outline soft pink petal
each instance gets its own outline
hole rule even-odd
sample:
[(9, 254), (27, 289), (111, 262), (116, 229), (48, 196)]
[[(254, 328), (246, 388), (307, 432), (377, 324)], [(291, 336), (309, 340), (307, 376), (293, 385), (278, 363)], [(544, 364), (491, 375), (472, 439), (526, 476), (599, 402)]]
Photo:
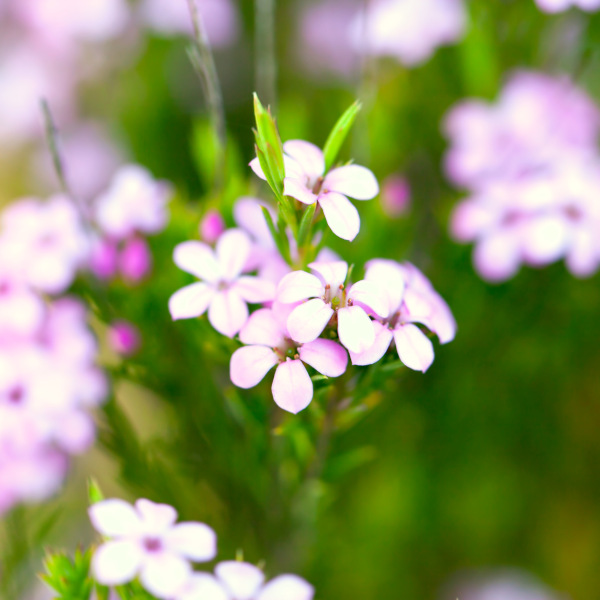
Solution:
[(111, 537), (120, 536), (126, 536), (139, 531), (141, 523), (139, 516), (131, 504), (119, 499), (108, 499), (89, 506), (88, 513), (93, 526), (98, 532), (105, 536)]
[(288, 360), (279, 365), (276, 370), (272, 386), (273, 397), (276, 404), (281, 408), (287, 411), (295, 414), (307, 407), (311, 401), (313, 396), (313, 385), (306, 369), (300, 360)]
[(91, 566), (94, 577), (101, 585), (119, 585), (132, 581), (138, 572), (142, 563), (143, 557), (140, 547), (133, 541), (125, 541), (124, 540), (107, 542), (101, 545), (94, 553)]
[(433, 362), (434, 356), (434, 352), (432, 343), (422, 331), (416, 326), (411, 324), (406, 324), (398, 327), (394, 332), (394, 338), (400, 360), (409, 368), (415, 370), (425, 372)]
[(320, 298), (315, 298), (304, 303), (296, 307), (291, 313), (287, 321), (287, 328), (290, 335), (295, 341), (303, 343), (311, 342), (319, 336), (326, 326), (334, 312), (334, 310)]
[(166, 530), (174, 524), (177, 518), (177, 511), (171, 506), (166, 504), (156, 503), (146, 499), (138, 499), (135, 503), (135, 507), (142, 519), (145, 532), (161, 533)]
[(289, 140), (282, 145), (285, 153), (299, 163), (305, 173), (312, 179), (316, 179), (324, 174), (325, 166), (325, 162), (322, 150), (313, 144), (303, 140)]
[(196, 562), (205, 562), (213, 559), (216, 555), (216, 534), (210, 527), (202, 523), (192, 522), (184, 522), (175, 525), (165, 533), (164, 539), (169, 550)]
[(235, 386), (245, 389), (253, 387), (261, 381), (269, 370), (279, 362), (278, 357), (272, 349), (266, 346), (253, 345), (240, 348), (233, 353), (230, 363), (230, 377)]
[(270, 213), (274, 221), (276, 221), (276, 213), (271, 207), (259, 199), (252, 197), (241, 197), (235, 203), (233, 209), (234, 217), (236, 224), (250, 234), (252, 238), (258, 242), (260, 246), (271, 249), (276, 247), (274, 243), (263, 212), (263, 207)]
[(221, 272), (212, 249), (207, 245), (201, 242), (195, 241), (188, 241), (179, 244), (175, 247), (173, 257), (175, 264), (181, 269), (196, 276), (200, 279), (210, 282), (216, 282), (221, 276)]
[(311, 366), (320, 373), (329, 377), (337, 377), (341, 375), (345, 372), (348, 361), (348, 356), (346, 351), (341, 345), (334, 341), (319, 338), (301, 346), (298, 351), (301, 360), (305, 363)]
[(173, 320), (192, 318), (200, 316), (206, 311), (216, 292), (214, 287), (202, 282), (198, 282), (184, 287), (174, 293), (169, 300), (169, 310)]
[(233, 337), (243, 326), (246, 322), (248, 317), (248, 309), (246, 304), (241, 298), (238, 293), (233, 290), (227, 290), (216, 294), (210, 304), (208, 314), (209, 321), (214, 328), (221, 333), (229, 337)]
[(235, 600), (251, 600), (259, 590), (264, 580), (264, 575), (260, 569), (248, 563), (239, 561), (225, 561), (216, 565), (215, 569), (215, 573), (217, 577), (225, 586)]
[(307, 582), (298, 576), (285, 574), (276, 577), (265, 585), (255, 600), (312, 600), (314, 593), (314, 588)]
[(332, 232), (337, 236), (345, 240), (352, 241), (356, 236), (360, 229), (360, 218), (357, 210), (351, 202), (344, 196), (335, 192), (330, 192), (319, 197), (319, 203), (323, 211), (326, 220)]
[(292, 303), (309, 298), (322, 296), (324, 293), (324, 286), (318, 277), (304, 271), (295, 271), (284, 276), (278, 286), (276, 296), (278, 301), (284, 303)]
[(338, 310), (338, 333), (340, 341), (348, 350), (357, 353), (361, 353), (371, 347), (375, 341), (375, 335), (373, 323), (365, 311), (360, 306), (350, 306)]
[(364, 167), (356, 165), (347, 165), (332, 170), (326, 175), (323, 185), (323, 190), (332, 191), (359, 200), (369, 200), (375, 197), (379, 192), (379, 187), (376, 178), (370, 170)]
[(236, 278), (241, 272), (249, 254), (251, 244), (248, 236), (242, 229), (229, 229), (219, 239), (216, 246), (216, 254), (218, 263), (222, 274), (226, 279), (230, 281)]
[(263, 171), (259, 161), (258, 157), (256, 157), (250, 161), (249, 165), (254, 173), (261, 179), (266, 181), (266, 177)]
[(360, 353), (350, 352), (350, 356), (352, 364), (361, 366), (373, 364), (381, 359), (385, 354), (389, 347), (393, 337), (392, 331), (386, 326), (377, 321), (373, 321), (373, 325), (375, 333), (375, 341), (372, 346)]
[(329, 284), (333, 293), (345, 282), (348, 272), (348, 265), (345, 261), (335, 260), (337, 261), (324, 262), (316, 261), (309, 264), (308, 266), (320, 276), (324, 284)]
[(286, 177), (284, 180), (284, 195), (289, 196), (298, 200), (304, 204), (309, 205), (314, 204), (317, 200), (317, 195), (310, 190), (302, 179), (298, 179), (290, 177)]
[(473, 259), (476, 268), (482, 277), (490, 281), (495, 282), (503, 281), (515, 275), (519, 268), (521, 261), (521, 255), (519, 247), (519, 242), (511, 231), (507, 230), (498, 230), (484, 237), (477, 243), (474, 250)]
[(161, 599), (173, 598), (183, 587), (190, 576), (192, 572), (190, 564), (185, 560), (175, 555), (165, 552), (159, 554), (146, 556), (144, 565), (140, 575), (140, 581), (143, 587), (152, 594)]
[(231, 288), (237, 292), (244, 300), (250, 303), (260, 303), (270, 301), (274, 299), (276, 286), (273, 282), (253, 276), (240, 276), (234, 283)]
[(373, 281), (379, 285), (384, 291), (388, 299), (388, 305), (390, 313), (394, 312), (399, 308), (403, 298), (405, 287), (406, 272), (400, 264), (395, 261), (382, 259), (374, 259), (366, 262), (366, 267), (365, 280)]
[(178, 594), (177, 600), (230, 600), (230, 596), (219, 581), (212, 575), (205, 573), (194, 573), (187, 582), (182, 593)]
[(388, 296), (379, 284), (373, 281), (361, 280), (354, 284), (348, 292), (347, 297), (356, 303), (368, 308), (380, 317), (385, 318), (389, 316), (389, 305)]
[(255, 344), (266, 346), (273, 348), (282, 345), (284, 341), (284, 336), (281, 325), (273, 313), (271, 309), (265, 308), (256, 311), (250, 317), (240, 332), (239, 338), (243, 343), (248, 345)]

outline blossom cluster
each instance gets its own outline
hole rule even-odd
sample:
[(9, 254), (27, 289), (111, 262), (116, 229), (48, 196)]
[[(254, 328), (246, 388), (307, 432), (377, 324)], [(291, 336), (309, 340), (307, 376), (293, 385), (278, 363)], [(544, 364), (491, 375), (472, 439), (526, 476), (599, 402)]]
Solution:
[(585, 277), (596, 271), (600, 263), (600, 156), (596, 147), (600, 126), (600, 112), (589, 97), (565, 77), (551, 77), (540, 73), (524, 71), (515, 73), (509, 80), (496, 104), (490, 105), (478, 100), (463, 101), (451, 110), (445, 121), (445, 130), (452, 143), (446, 158), (446, 170), (452, 181), (470, 192), (470, 196), (456, 207), (452, 217), (451, 228), (456, 240), (475, 243), (474, 262), (477, 271), (488, 281), (501, 281), (512, 277), (522, 264), (543, 266), (564, 257), (568, 268), (575, 276)]
[(212, 561), (217, 553), (215, 532), (204, 523), (192, 522), (176, 523), (177, 513), (173, 507), (138, 498), (134, 506), (120, 499), (109, 499), (93, 504), (88, 511), (94, 528), (108, 539), (96, 549), (91, 563), (94, 577), (100, 584), (114, 586), (130, 583), (137, 577), (144, 588), (159, 599), (172, 600), (312, 600), (314, 589), (306, 581), (295, 575), (281, 575), (266, 583), (263, 572), (252, 564), (240, 561), (225, 561), (217, 564), (213, 574), (193, 570), (191, 563)]
[(546, 12), (555, 13), (564, 11), (572, 7), (576, 7), (582, 10), (590, 12), (598, 10), (600, 7), (600, 0), (535, 0), (539, 8)]

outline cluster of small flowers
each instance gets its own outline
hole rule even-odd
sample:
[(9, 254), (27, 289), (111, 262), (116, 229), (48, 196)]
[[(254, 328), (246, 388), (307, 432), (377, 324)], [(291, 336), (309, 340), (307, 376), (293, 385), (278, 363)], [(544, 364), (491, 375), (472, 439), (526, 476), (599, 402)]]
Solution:
[(600, 7), (600, 0), (535, 0), (539, 8), (546, 12), (553, 13), (561, 12), (567, 10), (572, 7), (576, 7), (589, 12), (597, 11)]
[(252, 564), (239, 561), (225, 561), (216, 565), (214, 575), (193, 570), (190, 563), (212, 561), (217, 554), (215, 533), (208, 525), (196, 522), (176, 523), (177, 513), (171, 506), (140, 499), (133, 505), (118, 499), (108, 499), (90, 506), (89, 513), (94, 528), (108, 539), (94, 551), (92, 570), (95, 580), (104, 585), (113, 586), (131, 583), (137, 576), (145, 590), (162, 600), (312, 600), (314, 588), (300, 577), (293, 575), (281, 575), (266, 583), (263, 572)]
[[(384, 356), (393, 340), (401, 361), (411, 369), (426, 371), (434, 359), (433, 344), (416, 323), (425, 326), (444, 343), (453, 340), (456, 326), (449, 308), (420, 271), (409, 263), (400, 264), (390, 260), (373, 260), (367, 263), (365, 279), (350, 283), (348, 264), (325, 248), (309, 266), (312, 274), (302, 270), (292, 271), (280, 255), (269, 231), (258, 200), (244, 198), (236, 206), (235, 215), (239, 228), (227, 230), (217, 239), (215, 250), (203, 242), (190, 241), (177, 245), (173, 258), (178, 267), (203, 280), (182, 288), (171, 297), (169, 307), (173, 319), (197, 317), (208, 311), (208, 320), (220, 333), (232, 337), (239, 333), (239, 339), (245, 346), (235, 351), (231, 359), (230, 374), (233, 384), (247, 389), (259, 383), (270, 369), (277, 366), (272, 387), (274, 400), (282, 409), (295, 413), (307, 407), (313, 396), (313, 384), (304, 364), (329, 377), (339, 377), (346, 371), (349, 353), (353, 365), (373, 364)], [(366, 201), (378, 194), (377, 180), (367, 168), (356, 165), (338, 167), (326, 173), (323, 152), (306, 141), (294, 140), (283, 144), (285, 166), (284, 193), (304, 205), (317, 204), (333, 233), (346, 240), (353, 240), (360, 228), (359, 214), (346, 195)], [(264, 305), (249, 316), (247, 303)], [(264, 175), (256, 159), (250, 165), (260, 177)], [(258, 276), (242, 274), (257, 271)]]
[(469, 190), (472, 195), (456, 207), (451, 222), (452, 234), (461, 242), (475, 242), (474, 263), (478, 272), (488, 281), (501, 281), (512, 277), (523, 263), (533, 266), (543, 266), (564, 257), (568, 268), (576, 276), (587, 276), (596, 271), (600, 263), (600, 156), (596, 147), (600, 126), (600, 112), (589, 97), (566, 78), (556, 78), (534, 72), (518, 72), (511, 77), (495, 106), (476, 100), (464, 101), (451, 110), (445, 121), (445, 130), (452, 143), (446, 158), (446, 171), (453, 182)]

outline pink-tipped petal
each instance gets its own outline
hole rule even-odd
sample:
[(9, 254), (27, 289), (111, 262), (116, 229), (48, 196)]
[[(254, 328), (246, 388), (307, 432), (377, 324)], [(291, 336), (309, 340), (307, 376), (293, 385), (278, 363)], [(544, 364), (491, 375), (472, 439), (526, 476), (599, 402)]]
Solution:
[(242, 229), (229, 229), (219, 239), (216, 246), (216, 256), (222, 273), (225, 278), (230, 281), (238, 277), (241, 272), (249, 254), (251, 244), (248, 236)]
[(208, 282), (216, 282), (221, 276), (221, 272), (211, 248), (207, 245), (201, 242), (195, 241), (187, 241), (177, 245), (174, 250), (173, 259), (176, 265), (181, 269), (196, 276), (197, 277)]
[(296, 307), (290, 314), (287, 321), (287, 328), (290, 335), (295, 341), (302, 343), (307, 343), (312, 341), (318, 337), (325, 328), (330, 319), (334, 313), (334, 310), (320, 298), (315, 298), (304, 303)]
[(323, 185), (323, 189), (332, 191), (359, 200), (369, 200), (375, 197), (379, 192), (379, 187), (376, 178), (370, 170), (364, 167), (356, 165), (347, 165), (335, 169), (329, 172), (325, 178)]
[(93, 526), (98, 532), (107, 537), (126, 536), (139, 531), (141, 524), (140, 518), (131, 504), (119, 499), (108, 499), (89, 506), (88, 513)]
[(303, 579), (295, 575), (284, 574), (276, 577), (265, 585), (255, 600), (312, 600), (314, 593), (314, 588)]
[(281, 408), (291, 413), (296, 414), (308, 406), (312, 399), (313, 395), (313, 385), (306, 369), (300, 360), (288, 360), (279, 365), (276, 370), (272, 386), (273, 397), (276, 404)]
[(135, 507), (143, 521), (145, 530), (160, 533), (170, 528), (175, 522), (177, 518), (177, 511), (171, 506), (166, 504), (156, 503), (146, 499), (138, 499), (135, 503)]
[(172, 598), (181, 590), (192, 573), (191, 565), (181, 557), (165, 552), (159, 554), (146, 557), (145, 563), (140, 576), (140, 581), (144, 588), (156, 597), (163, 599)]
[(350, 352), (351, 364), (363, 366), (373, 364), (381, 359), (386, 353), (393, 338), (393, 334), (388, 327), (374, 320), (373, 325), (375, 332), (375, 341), (372, 346), (359, 353)]
[(309, 205), (314, 204), (317, 200), (317, 195), (312, 192), (307, 186), (302, 179), (298, 179), (290, 177), (286, 177), (284, 180), (284, 195), (289, 196), (296, 199), (304, 204)]
[(427, 337), (416, 325), (410, 324), (405, 324), (397, 328), (394, 332), (394, 338), (400, 360), (409, 368), (415, 370), (425, 372), (433, 362), (434, 356), (434, 351), (432, 343)]
[(232, 287), (246, 302), (253, 303), (260, 303), (274, 300), (276, 287), (274, 283), (257, 277), (249, 276), (242, 276), (236, 280)]
[(142, 564), (143, 556), (140, 547), (133, 541), (125, 540), (107, 542), (103, 544), (95, 551), (92, 561), (92, 571), (97, 582), (103, 585), (120, 585), (132, 581), (138, 572)]
[(234, 561), (225, 561), (216, 565), (215, 569), (215, 573), (217, 577), (225, 586), (235, 600), (252, 600), (264, 582), (264, 575), (260, 569), (246, 562)]
[(334, 294), (335, 294), (340, 285), (344, 284), (348, 273), (348, 265), (345, 261), (335, 260), (337, 261), (322, 262), (316, 261), (309, 264), (308, 266), (320, 276), (325, 284), (329, 284)]
[(274, 351), (270, 347), (255, 345), (241, 347), (233, 353), (230, 363), (230, 378), (233, 383), (240, 388), (247, 389), (255, 386), (261, 381), (269, 370), (280, 361)]
[(296, 161), (302, 168), (305, 174), (311, 179), (316, 179), (324, 174), (325, 167), (325, 162), (322, 150), (313, 144), (303, 140), (289, 140), (282, 145), (285, 153)]
[(298, 351), (301, 360), (312, 367), (320, 373), (328, 377), (337, 377), (341, 375), (346, 371), (348, 360), (348, 356), (346, 351), (341, 345), (334, 341), (319, 338), (301, 346)]
[(373, 323), (365, 311), (360, 306), (349, 306), (338, 310), (338, 333), (340, 341), (349, 351), (357, 353), (363, 352), (372, 346), (375, 341), (375, 333)]
[(198, 282), (184, 287), (174, 293), (169, 300), (169, 310), (173, 320), (192, 318), (200, 316), (206, 311), (216, 292), (213, 287), (202, 282)]
[(169, 550), (196, 562), (204, 562), (212, 560), (216, 555), (216, 534), (212, 529), (203, 523), (191, 522), (185, 522), (174, 525), (165, 535), (165, 541)]
[(284, 303), (294, 303), (308, 298), (322, 296), (324, 293), (324, 285), (317, 277), (304, 271), (295, 271), (284, 276), (280, 282), (277, 289), (276, 296), (278, 301)]
[(348, 292), (347, 297), (355, 303), (358, 303), (369, 309), (380, 317), (385, 318), (389, 316), (389, 305), (388, 296), (380, 285), (374, 281), (362, 280), (354, 284)]
[(266, 181), (266, 177), (263, 171), (259, 161), (258, 157), (256, 157), (250, 161), (249, 165), (254, 173), (260, 178), (265, 181)]
[(266, 308), (255, 311), (250, 317), (240, 332), (240, 340), (245, 344), (249, 345), (256, 344), (266, 346), (273, 348), (282, 345), (284, 341), (284, 335), (281, 325), (271, 309)]
[(344, 196), (336, 192), (330, 192), (319, 197), (319, 203), (323, 211), (326, 220), (332, 232), (337, 236), (344, 240), (351, 241), (355, 238), (360, 229), (360, 218), (356, 207)]
[(208, 319), (212, 326), (219, 332), (228, 337), (232, 337), (239, 332), (246, 322), (248, 318), (248, 309), (246, 304), (241, 298), (237, 292), (233, 290), (229, 290), (215, 294), (210, 304), (208, 312)]

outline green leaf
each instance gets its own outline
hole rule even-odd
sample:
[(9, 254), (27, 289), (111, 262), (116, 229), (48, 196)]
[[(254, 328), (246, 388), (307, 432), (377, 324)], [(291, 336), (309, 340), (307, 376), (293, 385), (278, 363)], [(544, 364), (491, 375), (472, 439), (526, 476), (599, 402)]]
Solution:
[(88, 499), (90, 506), (104, 500), (104, 496), (95, 478), (91, 477), (88, 480)]
[(325, 159), (325, 173), (332, 167), (336, 160), (342, 145), (350, 130), (358, 114), (362, 107), (361, 102), (357, 100), (348, 108), (338, 120), (334, 126), (328, 137), (323, 150)]
[(275, 121), (271, 114), (269, 109), (265, 109), (261, 103), (256, 93), (254, 95), (254, 110), (257, 129), (255, 130), (256, 143), (263, 156), (262, 161), (259, 154), (259, 160), (266, 176), (267, 174), (263, 166), (263, 160), (267, 163), (267, 168), (272, 178), (269, 182), (275, 193), (279, 195), (283, 195), (283, 179), (285, 175), (285, 170), (283, 156), (283, 146), (277, 128)]
[(262, 209), (268, 228), (279, 251), (283, 258), (291, 265), (291, 259), (288, 240), (284, 230), (278, 230), (275, 225), (269, 211), (263, 205)]
[(304, 245), (308, 238), (312, 228), (312, 222), (315, 212), (317, 206), (316, 202), (307, 207), (302, 216), (299, 227), (298, 238), (298, 244), (300, 248)]
[(56, 600), (89, 600), (94, 585), (89, 573), (92, 554), (92, 549), (84, 551), (77, 550), (72, 559), (62, 552), (47, 555), (44, 565), (47, 572), (40, 577), (57, 593)]

